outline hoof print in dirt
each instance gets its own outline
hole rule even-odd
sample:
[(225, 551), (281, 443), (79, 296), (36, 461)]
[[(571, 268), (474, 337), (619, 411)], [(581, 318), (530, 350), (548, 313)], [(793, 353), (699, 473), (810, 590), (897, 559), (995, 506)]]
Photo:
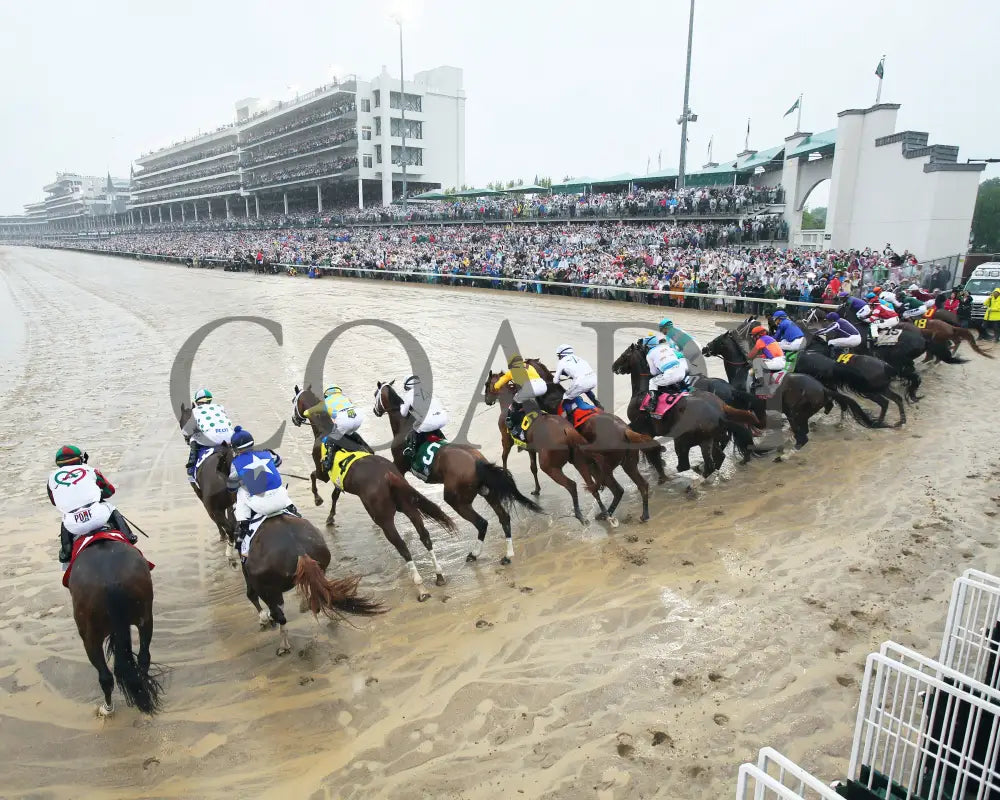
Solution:
[(478, 619), (474, 626), (478, 629), (488, 629), (493, 627), (493, 623), (483, 619)]

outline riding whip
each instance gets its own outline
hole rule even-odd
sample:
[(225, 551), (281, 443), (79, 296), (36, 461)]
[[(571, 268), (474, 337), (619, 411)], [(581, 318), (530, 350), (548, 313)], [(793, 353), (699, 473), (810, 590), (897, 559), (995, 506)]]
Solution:
[(311, 478), (305, 477), (282, 470), (282, 476), (287, 477), (298, 479), (304, 481), (311, 481)]
[(128, 525), (136, 530), (141, 534), (147, 538), (152, 538), (142, 530), (142, 529), (131, 520), (126, 517), (122, 513), (122, 517), (128, 524)]

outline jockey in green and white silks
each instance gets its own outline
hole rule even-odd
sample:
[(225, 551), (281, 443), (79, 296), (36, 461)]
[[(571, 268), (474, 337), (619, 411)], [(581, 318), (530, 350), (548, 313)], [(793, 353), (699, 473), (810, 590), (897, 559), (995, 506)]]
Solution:
[(183, 434), (190, 445), (189, 456), (186, 468), (192, 481), (194, 480), (194, 469), (200, 449), (230, 443), (233, 431), (233, 426), (222, 405), (215, 403), (212, 393), (206, 389), (201, 389), (196, 392), (191, 411), (191, 416), (182, 429)]
[(425, 395), (418, 376), (409, 376), (404, 382), (404, 393), (399, 411), (401, 417), (413, 416), (412, 426), (407, 438), (404, 454), (411, 458), (430, 433), (439, 433), (442, 439), (445, 438), (441, 430), (448, 422), (448, 416), (443, 406), (436, 397)]

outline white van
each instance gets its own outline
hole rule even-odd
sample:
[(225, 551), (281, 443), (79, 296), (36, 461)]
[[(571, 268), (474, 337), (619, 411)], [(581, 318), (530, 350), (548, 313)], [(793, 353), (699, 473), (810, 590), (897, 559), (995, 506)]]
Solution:
[(972, 316), (972, 322), (975, 327), (979, 327), (985, 316), (985, 303), (995, 288), (1000, 288), (1000, 262), (987, 262), (975, 268), (964, 288), (969, 292), (973, 299)]

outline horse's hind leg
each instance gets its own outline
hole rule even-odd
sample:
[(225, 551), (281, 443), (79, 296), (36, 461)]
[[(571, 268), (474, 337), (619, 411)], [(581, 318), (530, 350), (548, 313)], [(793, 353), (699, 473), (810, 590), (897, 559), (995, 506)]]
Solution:
[(333, 527), (335, 524), (335, 516), (337, 507), (337, 503), (342, 492), (338, 487), (334, 486), (331, 496), (331, 507), (326, 522), (326, 527)]
[(576, 483), (570, 479), (563, 473), (561, 465), (557, 466), (543, 457), (542, 466), (543, 472), (559, 485), (563, 487), (570, 495), (572, 500), (575, 517), (583, 524), (588, 523), (580, 508)]
[(886, 390), (885, 395), (897, 405), (901, 419), (896, 423), (895, 427), (899, 427), (906, 422), (906, 416), (903, 398), (892, 390)]
[(614, 513), (621, 501), (624, 494), (624, 489), (615, 477), (613, 469), (609, 469), (605, 475), (603, 482), (604, 486), (611, 490), (612, 494), (612, 501), (608, 507), (607, 512), (609, 519), (613, 519)]
[(151, 662), (150, 646), (153, 633), (153, 623), (152, 608), (151, 604), (144, 610), (142, 622), (138, 625), (139, 637), (139, 651), (137, 655), (137, 659), (138, 665), (143, 674), (148, 675)]
[(638, 466), (638, 453), (635, 451), (630, 451), (623, 463), (623, 469), (639, 490), (642, 501), (643, 510), (642, 511), (641, 522), (645, 522), (649, 520), (649, 484), (642, 475)]
[(423, 588), (423, 580), (413, 561), (412, 556), (406, 544), (401, 537), (395, 525), (395, 508), (390, 498), (385, 501), (385, 508), (374, 508), (363, 502), (371, 518), (381, 529), (385, 537), (396, 549), (408, 567), (413, 582), (417, 588), (419, 603), (427, 600), (430, 596)]
[(488, 526), (488, 521), (476, 512), (471, 503), (463, 501), (455, 491), (445, 490), (443, 497), (444, 501), (462, 518), (474, 525), (477, 532), (477, 539), (466, 558), (466, 562), (475, 562), (481, 553)]
[(416, 529), (418, 533), (419, 538), (431, 557), (436, 575), (436, 585), (440, 586), (444, 585), (446, 581), (433, 547), (433, 542), (422, 516), (415, 506), (408, 502), (405, 507), (401, 509), (410, 520)]
[(105, 658), (102, 637), (98, 637), (89, 632), (84, 638), (84, 645), (88, 658), (97, 671), (99, 681), (104, 697), (104, 703), (98, 707), (98, 714), (103, 717), (111, 716), (115, 709), (112, 700), (112, 693), (114, 685), (114, 678)]
[(251, 584), (245, 565), (243, 565), (242, 570), (246, 586), (246, 596), (258, 612), (259, 621), (261, 626), (266, 627), (274, 623), (269, 610), (262, 609), (259, 596)]
[(273, 594), (269, 593), (261, 596), (267, 606), (272, 618), (279, 626), (279, 644), (275, 654), (278, 656), (286, 655), (291, 652), (291, 648), (286, 629), (287, 621), (284, 613), (282, 593)]
[(512, 539), (511, 519), (507, 510), (499, 499), (492, 495), (486, 498), (488, 503), (494, 511), (500, 522), (505, 538), (506, 549), (505, 555), (501, 560), (502, 565), (511, 564), (514, 554)]
[(878, 404), (880, 409), (880, 414), (877, 421), (878, 426), (883, 424), (889, 407), (889, 402), (882, 394), (888, 394), (888, 390), (883, 390), (883, 393), (867, 392), (858, 392), (862, 396)]

